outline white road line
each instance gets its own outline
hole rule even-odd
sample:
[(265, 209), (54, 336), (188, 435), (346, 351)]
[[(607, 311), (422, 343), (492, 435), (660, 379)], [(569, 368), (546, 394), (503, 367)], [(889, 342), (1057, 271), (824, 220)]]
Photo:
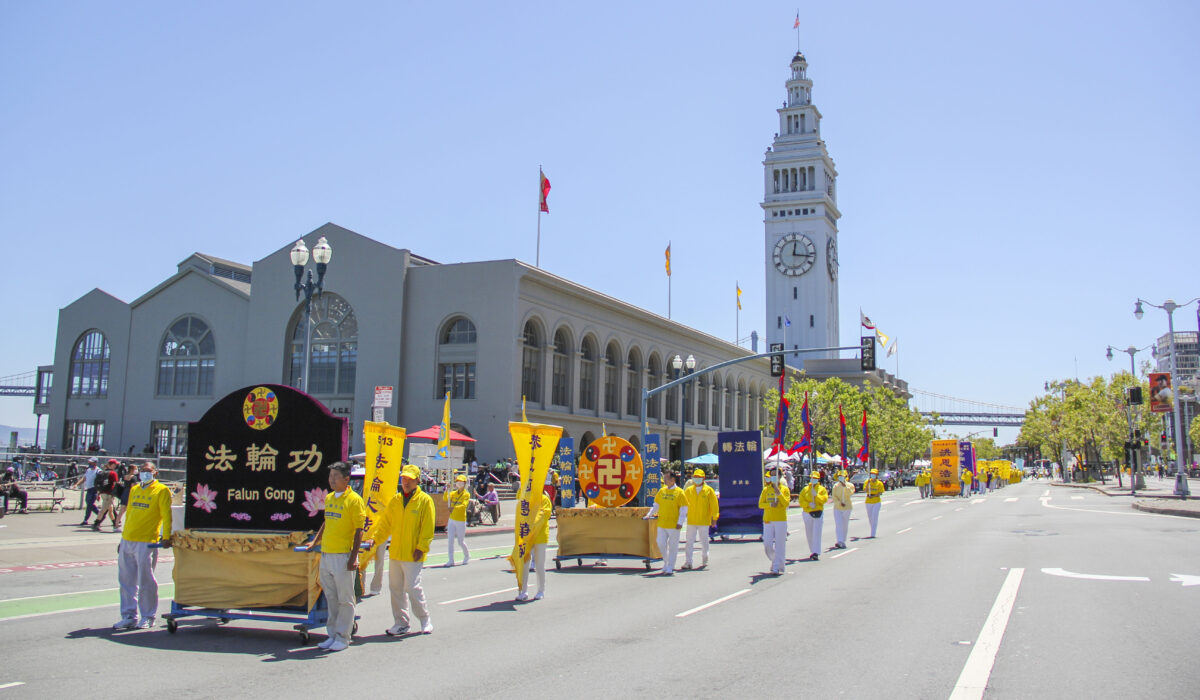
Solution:
[(518, 590), (517, 587), (512, 587), (504, 589), (476, 595), (440, 602), (439, 605), (447, 605), (490, 596), (514, 591)]
[[(1085, 512), (1124, 516), (1143, 517), (1172, 518), (1186, 518), (1191, 519), (1190, 516), (1184, 516), (1136, 511), (1123, 512), (1121, 511), (1108, 511), (1098, 510), (1091, 508), (1079, 508), (1067, 506), (1050, 505), (1047, 498), (1040, 501), (1045, 508), (1076, 512)], [(1122, 507), (1114, 505), (1102, 507)]]
[(1049, 497), (1050, 495), (1050, 490), (1048, 489), (1046, 489), (1042, 495), (1042, 497)]
[(5, 689), (19, 686), (24, 685), (24, 682), (11, 682), (4, 684), (0, 684), (0, 689)]
[(940, 515), (935, 517), (931, 519), (934, 520), (938, 520), (942, 518), (944, 516)]
[(742, 595), (751, 591), (751, 589), (746, 588), (713, 601), (680, 613), (675, 616), (681, 618), (686, 617), (737, 597)]
[(6, 623), (17, 620), (67, 613), (96, 610), (102, 608), (119, 607), (119, 602), (112, 603), (95, 606), (58, 610), (29, 614), (0, 618), (0, 623)]
[(981, 503), (985, 502), (986, 499), (982, 498), (976, 498), (971, 501), (972, 505)]
[(835, 559), (846, 555), (854, 551), (857, 551), (858, 547), (854, 548), (850, 548), (828, 558)]
[(912, 527), (908, 527), (899, 531), (896, 533), (897, 535), (906, 533), (907, 532), (912, 530), (913, 528)]
[(1014, 502), (1018, 501), (1018, 497), (1010, 497), (1005, 499), (1005, 502)]
[(1055, 567), (1053, 568), (1042, 568), (1041, 571), (1046, 574), (1056, 576), (1080, 579), (1114, 581), (1125, 581), (1148, 582), (1151, 580), (1147, 577), (1135, 576), (1124, 576), (1093, 574), (1086, 574), (1067, 571), (1061, 568)]
[(887, 500), (885, 501), (881, 501), (881, 505), (886, 505), (891, 504), (895, 502), (894, 500)]
[(963, 510), (963, 507), (959, 507), (954, 509), (954, 512), (957, 512)]
[(902, 504), (906, 507), (910, 505), (921, 503), (925, 502), (924, 499), (919, 499), (911, 501)]
[(0, 603), (6, 603), (29, 600), (59, 597), (85, 594), (111, 592), (121, 590), (118, 588), (107, 588), (105, 589), (100, 589), (41, 595), (24, 597), (0, 599)]
[(962, 671), (950, 698), (955, 700), (982, 699), (1017, 595), (1024, 572), (1024, 568), (1012, 568), (1009, 572), (1004, 582)]
[(1071, 495), (1071, 500), (1084, 500), (1084, 496), (1073, 495), (1072, 497)]

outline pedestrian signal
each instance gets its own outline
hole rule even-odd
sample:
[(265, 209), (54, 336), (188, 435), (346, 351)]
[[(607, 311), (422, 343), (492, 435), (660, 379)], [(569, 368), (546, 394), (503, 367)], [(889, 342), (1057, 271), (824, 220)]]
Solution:
[(774, 353), (777, 352), (781, 354), (771, 354), (770, 361), (770, 373), (772, 377), (779, 377), (783, 376), (784, 370), (784, 356), (782, 352), (784, 349), (784, 343), (770, 343), (770, 351)]

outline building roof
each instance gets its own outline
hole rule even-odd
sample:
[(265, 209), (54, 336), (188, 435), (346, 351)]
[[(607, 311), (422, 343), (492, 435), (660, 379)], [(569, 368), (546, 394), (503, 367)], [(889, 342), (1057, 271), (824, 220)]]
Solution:
[(196, 251), (193, 255), (204, 259), (215, 264), (229, 267), (250, 273), (252, 271), (252, 267), (246, 264), (225, 259)]

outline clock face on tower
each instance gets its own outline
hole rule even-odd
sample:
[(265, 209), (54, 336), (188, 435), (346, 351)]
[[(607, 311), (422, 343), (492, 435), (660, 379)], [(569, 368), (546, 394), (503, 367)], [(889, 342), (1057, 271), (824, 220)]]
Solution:
[(814, 265), (816, 258), (816, 253), (814, 244), (807, 236), (796, 233), (790, 233), (781, 238), (774, 248), (773, 261), (776, 268), (782, 273), (789, 276), (798, 276), (807, 272)]
[(831, 280), (836, 281), (838, 268), (837, 247), (835, 239), (830, 238), (827, 243), (827, 267), (829, 276)]

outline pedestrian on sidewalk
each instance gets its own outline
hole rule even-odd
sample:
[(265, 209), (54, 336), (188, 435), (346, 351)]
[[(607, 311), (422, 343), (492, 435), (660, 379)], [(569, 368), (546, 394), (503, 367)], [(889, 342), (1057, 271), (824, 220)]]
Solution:
[(810, 551), (810, 561), (818, 561), (822, 545), (823, 517), (823, 510), (829, 496), (827, 491), (814, 473), (807, 485), (800, 491), (799, 500), (802, 509), (806, 535)]
[(447, 566), (451, 567), (455, 566), (455, 553), (456, 543), (461, 547), (463, 554), (463, 566), (470, 562), (470, 554), (465, 540), (466, 532), (466, 515), (467, 507), (471, 499), (470, 493), (466, 490), (467, 476), (459, 474), (455, 477), (454, 488), (443, 493), (443, 497), (449, 509), (449, 518), (446, 526), (448, 550), (448, 559)]
[(486, 491), (482, 499), (485, 507), (492, 513), (493, 520), (493, 524), (498, 524), (501, 515), (500, 508), (500, 503), (498, 494), (495, 490), (495, 484), (489, 483)]
[(158, 543), (164, 548), (170, 548), (172, 522), (170, 489), (156, 480), (156, 466), (150, 462), (144, 462), (139, 469), (139, 483), (132, 489), (128, 519), (118, 550), (118, 572), (121, 618), (112, 628), (119, 629), (148, 629), (153, 627), (158, 607), (158, 584), (154, 575), (158, 550), (150, 545)]
[(320, 583), (328, 604), (327, 639), (317, 646), (334, 652), (344, 650), (351, 643), (355, 614), (355, 577), (358, 565), (358, 553), (362, 540), (366, 511), (364, 501), (354, 490), (349, 488), (351, 468), (346, 462), (339, 461), (331, 465), (328, 480), (332, 490), (326, 497), (323, 523), (306, 549), (311, 552), (320, 544), (321, 552), (319, 571)]
[[(10, 465), (0, 478), (0, 493), (7, 497), (5, 505), (7, 511), (7, 499), (17, 499), (20, 503), (19, 513), (28, 513), (28, 495), (26, 491), (21, 489), (17, 481), (16, 469)], [(5, 513), (0, 513), (1, 518)]]
[(97, 491), (95, 482), (100, 471), (96, 457), (92, 457), (87, 460), (88, 466), (84, 473), (74, 484), (74, 488), (84, 487), (85, 514), (80, 526), (87, 526), (89, 517), (93, 514), (99, 514), (96, 504), (97, 496)]
[(678, 552), (679, 536), (682, 526), (686, 522), (688, 508), (686, 494), (677, 485), (677, 478), (674, 471), (668, 470), (663, 472), (664, 486), (656, 493), (654, 503), (643, 519), (647, 520), (657, 518), (658, 522), (657, 535), (657, 545), (663, 559), (663, 565), (659, 575), (666, 576), (673, 576)]
[(700, 567), (707, 567), (710, 541), (709, 528), (715, 526), (719, 516), (719, 503), (715, 490), (705, 483), (705, 472), (698, 468), (693, 472), (691, 482), (685, 490), (687, 501), (687, 520), (684, 570), (693, 569), (693, 546), (699, 538), (702, 557)]
[(119, 478), (118, 487), (114, 495), (117, 500), (116, 508), (117, 508), (115, 527), (119, 530), (127, 509), (132, 488), (139, 481), (138, 472), (138, 466), (131, 464), (124, 468), (124, 474)]
[(845, 549), (848, 532), (848, 526), (852, 510), (851, 496), (855, 493), (855, 486), (847, 481), (847, 470), (839, 470), (838, 475), (838, 481), (834, 484), (832, 493), (834, 504), (834, 511), (836, 538), (835, 549)]
[(530, 540), (532, 548), (531, 553), (532, 570), (525, 572), (516, 600), (522, 602), (530, 600), (528, 593), (528, 588), (530, 580), (530, 573), (534, 573), (537, 577), (538, 587), (533, 599), (540, 600), (545, 597), (546, 569), (546, 552), (548, 547), (549, 529), (549, 522), (553, 513), (553, 508), (550, 498), (543, 492), (537, 506), (538, 514), (535, 519), (535, 529)]
[(763, 510), (763, 542), (766, 555), (771, 562), (771, 574), (782, 575), (786, 568), (787, 513), (791, 495), (786, 485), (781, 485), (777, 469), (772, 469), (765, 474), (765, 484), (759, 500), (758, 507)]
[(871, 476), (864, 485), (864, 490), (866, 494), (865, 508), (870, 526), (870, 538), (876, 538), (881, 502), (881, 497), (885, 490), (883, 482), (877, 478), (878, 470), (873, 468), (870, 472)]
[(116, 470), (119, 465), (119, 461), (115, 459), (110, 459), (104, 469), (101, 470), (96, 480), (96, 488), (100, 498), (100, 505), (97, 518), (92, 527), (93, 531), (99, 531), (102, 524), (106, 518), (111, 519), (114, 532), (118, 531), (115, 497), (119, 482), (119, 477)]
[(394, 624), (384, 632), (391, 637), (407, 633), (410, 627), (409, 604), (421, 627), (421, 633), (430, 634), (433, 629), (422, 586), (421, 575), (425, 557), (430, 548), (434, 532), (435, 510), (432, 498), (420, 488), (421, 471), (418, 466), (409, 464), (402, 469), (401, 489), (387, 504), (364, 544), (368, 547), (372, 546), (376, 539), (390, 537), (388, 580)]

